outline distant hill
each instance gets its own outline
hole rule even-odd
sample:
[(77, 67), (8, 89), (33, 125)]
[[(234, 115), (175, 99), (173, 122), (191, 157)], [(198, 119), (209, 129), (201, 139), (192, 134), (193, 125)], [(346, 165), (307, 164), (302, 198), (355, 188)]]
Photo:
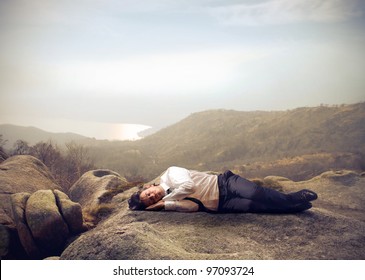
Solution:
[(51, 140), (58, 144), (62, 146), (63, 144), (73, 140), (74, 141), (87, 141), (89, 138), (73, 133), (53, 133), (45, 131), (35, 127), (29, 127), (19, 126), (8, 124), (0, 124), (0, 134), (3, 135), (3, 140), (7, 140), (4, 146), (5, 149), (12, 149), (14, 144), (18, 140), (22, 140), (26, 141), (29, 145), (33, 145), (41, 141), (45, 142)]
[(150, 178), (156, 176), (168, 166), (177, 165), (200, 170), (208, 170), (221, 171), (225, 169), (234, 169), (244, 175), (256, 176), (279, 175), (288, 177), (294, 180), (304, 180), (330, 169), (347, 168), (365, 171), (365, 103), (348, 105), (334, 106), (305, 107), (284, 111), (261, 111), (245, 112), (229, 110), (210, 110), (193, 114), (177, 123), (135, 142), (100, 143), (93, 147), (93, 153), (101, 166), (110, 168), (128, 177), (139, 176)]
[(327, 170), (348, 169), (359, 171), (365, 171), (365, 103), (347, 105), (307, 107), (284, 111), (258, 111), (246, 112), (230, 110), (212, 110), (195, 113), (175, 124), (137, 141), (101, 141), (74, 134), (49, 133), (35, 128), (28, 128), (5, 125), (0, 125), (0, 133), (9, 144), (19, 139), (25, 140), (31, 145), (38, 141), (53, 139), (60, 145), (71, 140), (79, 140), (87, 146), (96, 166), (113, 170), (131, 180), (150, 179), (157, 176), (168, 166), (175, 165), (194, 169), (220, 171), (231, 169), (242, 175), (249, 177), (275, 175), (287, 177), (293, 180), (306, 180)]
[(171, 164), (175, 161), (193, 166), (198, 164), (212, 166), (216, 163), (230, 163), (234, 161), (271, 160), (281, 158), (321, 152), (342, 152), (365, 153), (365, 103), (358, 104), (329, 107), (298, 108), (294, 110), (265, 112), (245, 112), (221, 110), (214, 110), (193, 114), (180, 122), (142, 140), (141, 145), (162, 162), (167, 161)]

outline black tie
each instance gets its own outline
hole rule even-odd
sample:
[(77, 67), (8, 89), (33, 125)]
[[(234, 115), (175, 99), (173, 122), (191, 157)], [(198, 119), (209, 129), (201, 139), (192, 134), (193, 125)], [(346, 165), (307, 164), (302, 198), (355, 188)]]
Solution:
[(169, 194), (171, 193), (170, 187), (169, 189), (167, 189), (166, 193)]

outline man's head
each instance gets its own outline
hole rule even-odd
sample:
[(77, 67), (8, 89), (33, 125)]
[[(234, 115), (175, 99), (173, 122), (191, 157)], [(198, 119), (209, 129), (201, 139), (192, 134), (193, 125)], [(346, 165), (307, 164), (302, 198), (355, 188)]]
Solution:
[(143, 187), (143, 189), (137, 192), (133, 193), (129, 200), (128, 199), (129, 207), (132, 210), (143, 210), (149, 206), (154, 204), (161, 200), (165, 194), (165, 193), (164, 189), (160, 186), (152, 185), (147, 185)]

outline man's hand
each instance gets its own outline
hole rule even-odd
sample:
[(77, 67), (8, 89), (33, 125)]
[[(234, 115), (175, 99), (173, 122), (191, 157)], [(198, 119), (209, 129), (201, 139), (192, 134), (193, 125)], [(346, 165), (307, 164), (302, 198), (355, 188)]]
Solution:
[(161, 200), (156, 203), (146, 208), (146, 210), (155, 211), (163, 210), (165, 205), (164, 201), (162, 200)]

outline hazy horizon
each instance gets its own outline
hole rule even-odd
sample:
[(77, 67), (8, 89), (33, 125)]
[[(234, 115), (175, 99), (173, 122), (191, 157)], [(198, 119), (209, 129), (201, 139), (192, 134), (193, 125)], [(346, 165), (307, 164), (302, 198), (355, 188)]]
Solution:
[(199, 0), (153, 1), (135, 0), (45, 1), (5, 0), (0, 2), (0, 102), (3, 106), (0, 115), (0, 122), (26, 126), (35, 126), (51, 132), (72, 132), (99, 139), (134, 138), (137, 132), (147, 127), (160, 128), (173, 124), (193, 113), (210, 109), (230, 109), (243, 111), (262, 110), (284, 110), (323, 104), (350, 104), (365, 101), (365, 31), (365, 3), (359, 0), (244, 0)]
[[(183, 119), (178, 120), (163, 127), (158, 128), (154, 128), (150, 126), (135, 124), (109, 123), (103, 122), (77, 121), (65, 119), (38, 119), (33, 122), (39, 125), (30, 125), (15, 121), (11, 123), (7, 122), (1, 122), (0, 125), (11, 125), (23, 127), (32, 127), (53, 133), (74, 133), (85, 137), (94, 138), (97, 140), (108, 140), (112, 141), (119, 140), (129, 140), (133, 141), (142, 139), (147, 135), (153, 134), (166, 127), (177, 123)], [(333, 106), (352, 105), (363, 102), (355, 102), (357, 103), (327, 104), (320, 104), (317, 106)], [(281, 110), (265, 110), (268, 111), (283, 111), (299, 109), (299, 107)], [(204, 111), (219, 110), (226, 110), (224, 109), (208, 109)], [(202, 112), (203, 111), (191, 112), (191, 114)]]

